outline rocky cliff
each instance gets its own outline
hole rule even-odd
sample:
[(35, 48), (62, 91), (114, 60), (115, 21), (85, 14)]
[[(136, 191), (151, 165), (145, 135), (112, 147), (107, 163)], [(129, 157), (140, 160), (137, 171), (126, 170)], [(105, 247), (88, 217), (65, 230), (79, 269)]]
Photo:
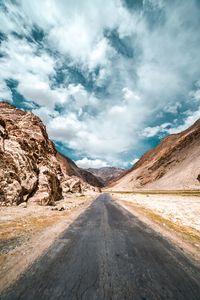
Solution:
[(79, 178), (83, 182), (92, 186), (100, 188), (104, 186), (100, 179), (95, 176), (90, 172), (86, 170), (80, 168), (69, 158), (65, 156), (58, 152), (57, 151), (56, 157), (61, 167), (62, 173), (66, 176), (75, 177)]
[[(68, 163), (68, 158), (62, 157), (56, 150), (53, 143), (49, 139), (45, 127), (39, 118), (34, 115), (30, 112), (27, 112), (17, 109), (9, 104), (2, 102), (0, 104), (0, 203), (4, 205), (19, 204), (25, 201), (30, 201), (38, 203), (42, 205), (51, 204), (65, 196), (69, 192), (81, 192), (88, 189), (96, 189), (91, 187), (90, 183), (99, 186), (101, 185), (95, 178), (90, 182), (90, 180), (84, 181), (84, 177), (72, 172), (70, 164), (67, 172), (63, 165), (65, 161), (65, 167)], [(59, 157), (60, 155), (62, 158), (62, 163)]]
[(200, 189), (200, 147), (200, 119), (188, 129), (180, 133), (170, 135), (164, 139), (158, 146), (145, 153), (138, 162), (119, 179), (111, 184), (113, 189), (122, 190), (149, 189), (158, 189), (162, 190), (179, 189)]

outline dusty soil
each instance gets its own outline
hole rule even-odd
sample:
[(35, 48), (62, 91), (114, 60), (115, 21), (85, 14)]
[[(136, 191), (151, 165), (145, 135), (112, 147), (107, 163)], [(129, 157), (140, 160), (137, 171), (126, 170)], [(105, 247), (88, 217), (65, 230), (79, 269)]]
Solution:
[(95, 197), (95, 195), (76, 196), (72, 195), (66, 199), (61, 201), (58, 201), (56, 207), (48, 206), (29, 205), (25, 208), (17, 206), (13, 207), (1, 207), (0, 210), (0, 292), (16, 280), (21, 273), (25, 271), (28, 266), (43, 253), (70, 224), (90, 205)]
[(129, 211), (140, 218), (143, 221), (178, 245), (191, 255), (200, 263), (200, 197), (192, 196), (168, 195), (154, 195), (148, 194), (144, 195), (136, 194), (128, 194), (118, 193), (115, 196), (115, 200), (121, 205)]

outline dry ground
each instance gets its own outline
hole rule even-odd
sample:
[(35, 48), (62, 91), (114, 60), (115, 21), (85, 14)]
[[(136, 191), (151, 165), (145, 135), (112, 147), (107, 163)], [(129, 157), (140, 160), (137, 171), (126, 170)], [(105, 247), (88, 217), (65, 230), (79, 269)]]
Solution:
[(142, 220), (147, 223), (156, 230), (167, 237), (184, 250), (195, 258), (200, 263), (200, 197), (196, 196), (189, 196), (174, 194), (150, 194), (118, 193), (114, 194), (117, 202), (131, 212), (136, 215)]
[(12, 282), (16, 280), (21, 273), (25, 271), (28, 266), (47, 249), (64, 230), (87, 208), (96, 197), (95, 195), (76, 196), (72, 195), (67, 199), (57, 202), (56, 206), (59, 210), (62, 206), (66, 209), (62, 211), (54, 210), (56, 207), (47, 206), (29, 205), (25, 208), (17, 206), (9, 207), (0, 207), (0, 291), (6, 288)]

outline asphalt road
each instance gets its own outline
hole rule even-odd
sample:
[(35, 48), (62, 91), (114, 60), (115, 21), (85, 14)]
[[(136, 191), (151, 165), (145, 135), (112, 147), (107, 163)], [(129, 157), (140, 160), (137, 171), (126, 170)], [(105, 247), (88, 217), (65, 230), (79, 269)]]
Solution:
[(97, 199), (65, 232), (54, 244), (18, 281), (7, 293), (3, 295), (1, 299), (48, 300), (64, 299), (107, 300), (123, 300), (127, 299), (134, 300), (166, 299), (195, 300), (200, 299), (200, 270), (175, 247), (152, 230), (134, 216), (113, 202), (109, 194), (102, 194)]

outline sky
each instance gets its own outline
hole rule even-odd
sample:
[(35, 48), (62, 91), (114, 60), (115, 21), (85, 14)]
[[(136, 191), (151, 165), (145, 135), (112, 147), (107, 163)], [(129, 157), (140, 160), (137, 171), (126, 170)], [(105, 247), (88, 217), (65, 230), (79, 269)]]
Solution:
[(86, 168), (90, 167), (115, 166), (129, 168), (149, 149), (158, 144), (166, 135), (182, 131), (194, 123), (200, 116), (200, 0), (57, 0), (0, 0), (0, 101), (7, 101), (19, 108), (32, 112), (41, 118), (46, 126), (49, 137), (54, 141), (57, 149), (72, 159), (81, 167)]

